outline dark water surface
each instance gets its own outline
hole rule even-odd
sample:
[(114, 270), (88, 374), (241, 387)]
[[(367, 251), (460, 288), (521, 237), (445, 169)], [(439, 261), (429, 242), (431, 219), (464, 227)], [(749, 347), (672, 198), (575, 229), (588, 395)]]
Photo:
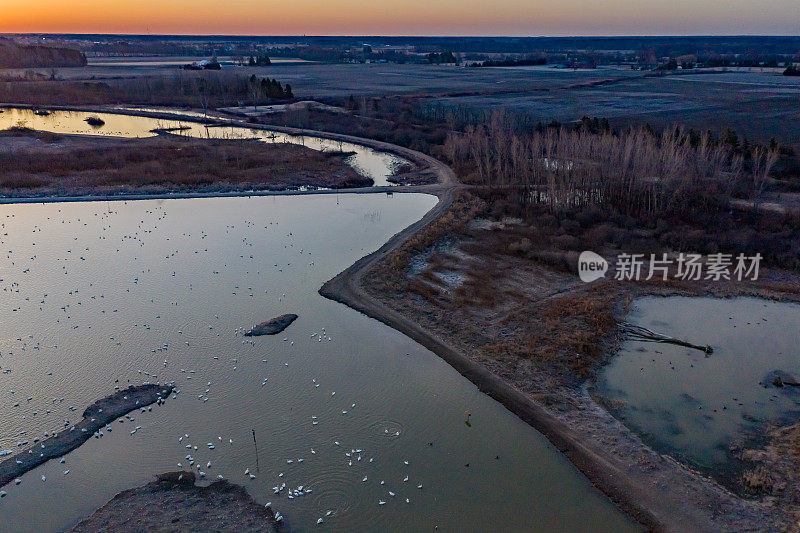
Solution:
[[(317, 295), (321, 284), (422, 216), (436, 203), (435, 197), (415, 194), (338, 195), (14, 205), (0, 206), (0, 450), (19, 451), (17, 443), (62, 429), (65, 418), (74, 423), (86, 405), (128, 383), (175, 381), (181, 393), (148, 413), (132, 412), (135, 422), (113, 423), (113, 431), (67, 455), (64, 465), (55, 460), (24, 475), (20, 485), (9, 484), (0, 505), (0, 531), (63, 531), (122, 490), (149, 482), (156, 473), (189, 467), (188, 454), (210, 482), (219, 475), (244, 486), (259, 503), (271, 502), (294, 530), (380, 531), (390, 530), (491, 531), (625, 531), (637, 528), (562, 457), (542, 436), (478, 390), (435, 355), (387, 326)], [(278, 336), (250, 338), (242, 334), (255, 324), (286, 312), (301, 317)], [(273, 486), (312, 488), (312, 492), (292, 499)], [(258, 437), (258, 464), (253, 446), (252, 429)], [(471, 411), (471, 428), (464, 424), (466, 410)]]
[(714, 352), (708, 357), (701, 351), (673, 345), (629, 340), (602, 373), (597, 389), (598, 394), (607, 399), (620, 417), (658, 446), (675, 452), (698, 466), (713, 469), (725, 466), (729, 461), (729, 447), (736, 438), (748, 434), (757, 436), (766, 423), (796, 417), (800, 411), (800, 390), (791, 387), (775, 388), (767, 376), (775, 370), (800, 375), (800, 305), (749, 298), (722, 299), (678, 297), (646, 297), (634, 302), (628, 321), (655, 331), (701, 345), (712, 345)]

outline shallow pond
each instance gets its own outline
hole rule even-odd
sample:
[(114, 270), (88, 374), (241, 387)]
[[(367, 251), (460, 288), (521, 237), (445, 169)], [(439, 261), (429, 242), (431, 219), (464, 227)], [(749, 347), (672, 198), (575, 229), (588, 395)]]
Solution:
[(711, 345), (714, 351), (709, 357), (701, 351), (669, 344), (629, 340), (601, 374), (596, 391), (624, 421), (657, 446), (676, 453), (697, 466), (711, 470), (730, 462), (730, 444), (745, 435), (756, 436), (766, 423), (800, 415), (800, 389), (789, 386), (778, 388), (772, 385), (774, 371), (800, 375), (800, 305), (749, 298), (722, 299), (678, 297), (648, 297), (634, 301), (628, 321), (655, 331), (700, 345)]
[[(133, 412), (134, 422), (113, 423), (113, 431), (67, 455), (65, 465), (53, 460), (29, 473), (0, 500), (0, 531), (62, 531), (122, 490), (148, 482), (155, 473), (189, 467), (186, 455), (192, 455), (211, 481), (219, 475), (245, 486), (259, 503), (272, 502), (294, 531), (318, 530), (317, 519), (331, 510), (322, 527), (338, 531), (429, 530), (438, 525), (440, 531), (625, 531), (637, 528), (538, 433), (482, 393), (435, 355), (393, 329), (317, 294), (321, 284), (422, 216), (437, 202), (433, 196), (413, 194), (334, 195), (15, 205), (0, 206), (0, 421), (0, 449), (20, 450), (16, 443), (63, 428), (65, 418), (75, 422), (86, 405), (128, 383), (175, 381), (181, 393), (148, 413)], [(255, 324), (286, 312), (300, 317), (278, 336), (250, 338), (242, 334)], [(314, 492), (291, 500), (273, 486), (310, 487)], [(259, 456), (257, 461), (251, 430), (257, 433)], [(471, 411), (471, 426), (465, 425), (465, 411)]]
[[(239, 126), (209, 126), (196, 122), (163, 119), (115, 113), (99, 113), (80, 111), (51, 111), (46, 115), (37, 115), (32, 109), (4, 108), (0, 114), (0, 129), (22, 126), (37, 130), (63, 134), (76, 134), (136, 138), (155, 136), (151, 130), (183, 128), (172, 133), (197, 138), (230, 139), (257, 139), (266, 142), (299, 144), (316, 150), (354, 152), (346, 161), (362, 174), (373, 179), (375, 186), (393, 185), (386, 180), (404, 163), (403, 159), (388, 153), (377, 151), (361, 145), (310, 136), (301, 136)], [(98, 127), (91, 126), (85, 120), (89, 117), (99, 117), (106, 123)], [(165, 112), (157, 109), (138, 108), (138, 111)], [(202, 118), (199, 113), (188, 113), (198, 119)]]

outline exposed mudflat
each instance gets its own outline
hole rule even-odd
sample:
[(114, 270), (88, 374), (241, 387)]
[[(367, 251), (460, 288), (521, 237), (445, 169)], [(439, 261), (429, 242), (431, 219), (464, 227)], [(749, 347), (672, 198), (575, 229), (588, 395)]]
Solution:
[(63, 456), (81, 445), (107, 425), (122, 416), (136, 409), (164, 400), (174, 390), (171, 385), (148, 384), (139, 386), (133, 386), (115, 393), (98, 401), (86, 408), (81, 421), (54, 435), (44, 441), (11, 456), (0, 463), (0, 487), (49, 460)]
[(251, 336), (274, 335), (283, 331), (297, 319), (299, 315), (293, 314), (285, 314), (254, 326), (252, 329), (245, 333), (245, 336)]
[(166, 531), (204, 531), (275, 532), (282, 531), (271, 508), (259, 505), (251, 498), (243, 487), (221, 480), (205, 487), (195, 486), (195, 475), (190, 472), (172, 472), (158, 475), (155, 481), (143, 486), (121, 492), (105, 505), (73, 527), (70, 531), (77, 532), (113, 531), (117, 532)]

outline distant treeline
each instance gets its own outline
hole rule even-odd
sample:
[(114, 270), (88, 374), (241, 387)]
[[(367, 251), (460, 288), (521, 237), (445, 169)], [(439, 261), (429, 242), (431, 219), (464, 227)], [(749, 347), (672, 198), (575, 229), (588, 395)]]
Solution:
[[(281, 36), (248, 37), (236, 36), (176, 36), (40, 35), (33, 38), (45, 38), (65, 47), (75, 47), (92, 56), (115, 55), (133, 56), (156, 55), (209, 56), (213, 51), (222, 56), (233, 56), (238, 63), (247, 64), (251, 56), (258, 66), (260, 57), (299, 57), (306, 60), (334, 63), (341, 62), (446, 63), (450, 53), (469, 61), (498, 61), (497, 55), (547, 57), (549, 63), (567, 63), (572, 59), (581, 64), (637, 63), (651, 69), (671, 58), (690, 55), (699, 60), (691, 66), (780, 66), (797, 61), (800, 48), (800, 37), (781, 36), (601, 37), (534, 37), (530, 38), (500, 37), (431, 37), (341, 36), (337, 37)], [(428, 54), (437, 54), (431, 62)]]
[(111, 79), (104, 81), (85, 81), (63, 80), (0, 82), (0, 102), (15, 102), (40, 106), (120, 104), (188, 106), (204, 109), (235, 106), (247, 103), (266, 103), (268, 99), (292, 98), (292, 89), (288, 84), (282, 85), (276, 81), (244, 76), (230, 70), (212, 71), (189, 71), (180, 69), (164, 76)]
[(229, 45), (244, 50), (254, 46), (265, 45), (292, 49), (298, 46), (343, 47), (357, 47), (369, 42), (374, 48), (382, 46), (407, 46), (430, 50), (451, 50), (457, 52), (509, 53), (532, 53), (541, 50), (555, 51), (562, 50), (590, 50), (597, 51), (655, 49), (660, 56), (673, 56), (712, 50), (718, 53), (746, 54), (750, 53), (779, 55), (796, 54), (800, 48), (800, 36), (652, 36), (595, 37), (434, 37), (394, 36), (224, 36), (154, 35), (66, 34), (36, 34), (41, 37), (56, 39), (66, 39), (85, 42), (92, 50), (127, 51), (144, 47), (164, 53), (170, 53), (180, 46), (184, 53), (201, 47), (206, 52), (211, 47), (216, 47), (220, 50)]
[(516, 59), (494, 60), (487, 60), (482, 63), (476, 63), (472, 66), (495, 67), (531, 66), (544, 65), (548, 63), (546, 57), (538, 57), (536, 58)]
[(216, 61), (211, 61), (207, 62), (204, 62), (187, 64), (182, 67), (185, 70), (221, 70), (221, 64)]
[(283, 85), (277, 80), (268, 78), (258, 78), (254, 75), (252, 75), (249, 82), (254, 101), (259, 97), (273, 99), (290, 99), (294, 97), (290, 83)]
[(761, 67), (776, 68), (787, 60), (783, 57), (752, 57), (738, 59), (709, 57), (705, 57), (701, 55), (699, 59), (703, 66), (708, 67)]
[[(788, 62), (797, 62), (800, 49), (800, 37), (794, 36), (591, 37), (457, 37), (317, 36), (191, 36), (41, 35), (31, 36), (57, 42), (60, 47), (77, 48), (92, 56), (115, 55), (133, 56), (150, 55), (173, 55), (206, 57), (214, 51), (223, 56), (233, 56), (237, 62), (248, 63), (249, 57), (298, 57), (308, 60), (326, 62), (363, 62), (424, 63), (429, 53), (445, 54), (450, 52), (469, 61), (496, 60), (496, 54), (521, 57), (529, 55), (547, 56), (550, 63), (560, 63), (575, 59), (581, 64), (638, 63), (652, 68), (672, 58), (688, 55), (696, 56), (700, 66), (783, 66)], [(585, 57), (596, 57), (588, 62)]]
[(456, 63), (456, 59), (452, 52), (431, 52), (427, 56), (429, 63), (443, 64)]
[(19, 45), (9, 39), (0, 39), (0, 68), (39, 68), (62, 67), (76, 67), (85, 66), (87, 62), (85, 55), (78, 50), (63, 48), (55, 48), (40, 46)]
[(248, 60), (248, 66), (267, 66), (271, 65), (271, 61), (268, 55), (264, 54), (260, 54), (255, 56), (251, 55)]
[(791, 65), (786, 68), (786, 69), (783, 74), (785, 76), (800, 76), (800, 68)]

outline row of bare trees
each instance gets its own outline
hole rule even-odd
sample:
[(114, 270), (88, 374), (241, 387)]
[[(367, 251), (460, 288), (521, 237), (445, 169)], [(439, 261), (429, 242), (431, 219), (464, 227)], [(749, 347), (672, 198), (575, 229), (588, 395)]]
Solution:
[(44, 105), (73, 105), (121, 103), (128, 104), (195, 106), (205, 108), (235, 106), (250, 99), (250, 82), (246, 76), (222, 71), (180, 71), (167, 75), (159, 76), (146, 76), (99, 81), (53, 80), (44, 79), (0, 81), (0, 101)]
[(249, 81), (247, 77), (234, 73), (215, 71), (181, 71), (170, 75), (134, 78), (112, 85), (112, 92), (119, 98), (126, 101), (140, 99), (141, 102), (162, 105), (169, 104), (190, 105), (204, 108), (233, 106), (249, 97)]
[(737, 153), (725, 144), (714, 141), (708, 133), (693, 136), (679, 128), (658, 134), (643, 128), (630, 130), (620, 134), (570, 130), (562, 127), (533, 131), (519, 131), (508, 114), (501, 111), (493, 114), (485, 123), (467, 127), (464, 133), (450, 133), (444, 147), (445, 154), (455, 165), (472, 170), (471, 181), (489, 188), (507, 190), (510, 200), (522, 203), (543, 204), (555, 210), (586, 207), (590, 205), (605, 206), (633, 216), (658, 215), (669, 213), (684, 213), (713, 204), (726, 203), (735, 194), (747, 193), (754, 198), (762, 193), (772, 167), (777, 159), (777, 153), (757, 146), (747, 154)]

